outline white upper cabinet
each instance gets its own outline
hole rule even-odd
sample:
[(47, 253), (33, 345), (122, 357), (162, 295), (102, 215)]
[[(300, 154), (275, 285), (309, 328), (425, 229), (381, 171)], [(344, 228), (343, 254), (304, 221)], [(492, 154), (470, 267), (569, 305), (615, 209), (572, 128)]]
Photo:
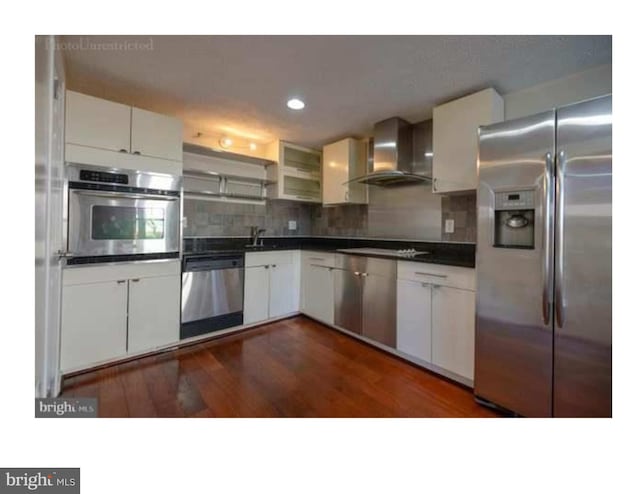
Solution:
[(66, 119), (65, 139), (68, 143), (119, 152), (130, 152), (130, 136), (131, 107), (129, 106), (86, 95), (71, 91), (66, 92)]
[(342, 204), (367, 204), (367, 185), (354, 183), (347, 184), (346, 182), (354, 178), (366, 174), (366, 141), (347, 138), (323, 147), (322, 190), (322, 202), (327, 205)]
[(475, 190), (477, 186), (477, 165), (478, 139), (477, 134), (479, 126), (498, 122), (504, 120), (504, 104), (502, 98), (492, 87), (484, 90), (444, 104), (433, 108), (433, 191), (437, 193), (445, 193)]
[(131, 153), (159, 158), (180, 161), (182, 160), (182, 138), (182, 122), (175, 118), (136, 108), (132, 108), (131, 119)]
[(67, 90), (66, 102), (65, 133), (65, 159), (69, 161), (104, 166), (152, 171), (163, 173), (182, 173), (182, 122), (178, 119)]
[(268, 146), (268, 151), (269, 158), (276, 162), (278, 166), (272, 166), (267, 169), (267, 177), (272, 183), (268, 189), (268, 198), (273, 199), (282, 199), (318, 203), (322, 203), (322, 155), (320, 151), (296, 145), (282, 141), (276, 141)]

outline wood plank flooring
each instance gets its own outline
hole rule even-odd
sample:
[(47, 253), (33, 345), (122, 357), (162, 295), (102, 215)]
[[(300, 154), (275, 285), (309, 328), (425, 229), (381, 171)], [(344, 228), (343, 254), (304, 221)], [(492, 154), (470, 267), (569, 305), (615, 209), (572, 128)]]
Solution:
[(497, 413), (475, 403), (471, 390), (447, 380), (307, 318), (300, 316), (188, 347), (70, 377), (65, 380), (62, 397), (98, 397), (100, 417), (496, 417)]

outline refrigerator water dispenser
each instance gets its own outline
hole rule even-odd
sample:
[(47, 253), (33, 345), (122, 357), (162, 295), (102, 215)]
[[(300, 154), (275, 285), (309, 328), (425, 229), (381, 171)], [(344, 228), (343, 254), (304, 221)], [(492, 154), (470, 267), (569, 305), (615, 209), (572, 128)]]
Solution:
[(533, 190), (496, 192), (494, 208), (494, 247), (505, 248), (534, 249), (534, 221), (535, 215)]

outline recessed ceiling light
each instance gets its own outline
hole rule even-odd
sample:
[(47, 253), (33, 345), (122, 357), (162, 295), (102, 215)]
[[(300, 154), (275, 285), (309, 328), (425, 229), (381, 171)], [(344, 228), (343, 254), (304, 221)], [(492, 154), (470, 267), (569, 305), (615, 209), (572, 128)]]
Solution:
[(297, 98), (293, 98), (289, 100), (288, 100), (287, 104), (288, 108), (295, 110), (300, 110), (304, 108), (305, 107), (305, 103), (301, 100)]
[(257, 147), (258, 146), (254, 143), (252, 141), (249, 145), (249, 149), (252, 151), (255, 151)]
[(223, 137), (219, 142), (222, 147), (226, 149), (227, 148), (231, 147), (233, 143), (232, 139), (228, 137)]

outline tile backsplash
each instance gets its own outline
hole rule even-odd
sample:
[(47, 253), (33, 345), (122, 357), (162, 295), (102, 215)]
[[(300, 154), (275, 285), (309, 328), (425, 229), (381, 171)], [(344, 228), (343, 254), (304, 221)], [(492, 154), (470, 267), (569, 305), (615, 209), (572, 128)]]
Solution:
[[(265, 236), (336, 236), (353, 237), (408, 238), (429, 241), (437, 240), (469, 242), (476, 242), (476, 196), (474, 192), (470, 194), (429, 198), (428, 204), (422, 197), (418, 203), (419, 196), (408, 202), (414, 210), (398, 208), (380, 200), (369, 205), (344, 205), (324, 208), (320, 205), (281, 200), (267, 201), (265, 205), (256, 205), (188, 199), (184, 199), (184, 216), (188, 219), (184, 231), (184, 236), (249, 236), (249, 226), (256, 225), (265, 229)], [(436, 228), (425, 229), (425, 225), (410, 216), (410, 212), (436, 215)], [(380, 231), (380, 224), (390, 218), (398, 223), (391, 232)], [(455, 223), (454, 233), (444, 234), (444, 223), (446, 219), (453, 219)], [(296, 230), (289, 230), (289, 220), (296, 221)], [(438, 232), (437, 223), (439, 218), (442, 227)], [(427, 228), (432, 220), (427, 220)]]
[[(442, 209), (442, 223), (441, 228), (443, 241), (451, 241), (476, 242), (477, 230), (476, 193), (472, 192), (467, 194), (461, 195), (443, 196), (441, 205)], [(454, 219), (454, 233), (445, 233), (445, 219)]]
[[(183, 232), (184, 236), (249, 236), (250, 226), (255, 225), (266, 230), (265, 235), (270, 236), (305, 235), (311, 235), (311, 206), (306, 204), (292, 201), (267, 201), (265, 205), (242, 204), (238, 203), (185, 199), (183, 215), (188, 220)], [(289, 220), (296, 221), (296, 230), (289, 230)]]

